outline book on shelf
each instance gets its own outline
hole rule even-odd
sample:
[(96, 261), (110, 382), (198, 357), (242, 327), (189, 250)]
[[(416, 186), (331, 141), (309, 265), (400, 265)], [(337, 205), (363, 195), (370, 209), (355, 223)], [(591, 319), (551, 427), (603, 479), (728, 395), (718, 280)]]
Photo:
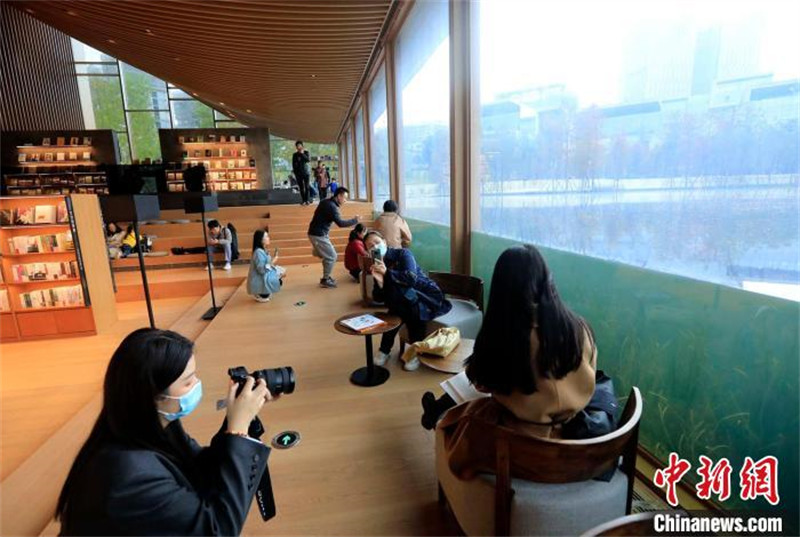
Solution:
[(48, 162), (52, 162), (53, 160), (53, 153), (49, 153), (49, 152), (44, 154), (44, 161)]
[(184, 136), (179, 136), (178, 138), (178, 142), (179, 144), (183, 144), (185, 143), (185, 139)]
[(10, 311), (10, 304), (8, 295), (8, 291), (5, 289), (0, 289), (0, 312), (6, 312)]
[(200, 157), (201, 155), (199, 150), (195, 150), (193, 154), (194, 157)]
[(32, 153), (30, 156), (29, 160), (32, 162), (39, 162), (40, 160), (40, 154), (38, 153)]
[(74, 250), (74, 243), (71, 231), (65, 232), (32, 236), (22, 235), (8, 238), (9, 253), (17, 255), (35, 253), (65, 252)]
[(79, 145), (80, 145), (79, 138), (80, 137), (71, 137), (70, 140), (70, 145), (74, 146)]
[(26, 162), (27, 155), (24, 153), (19, 153), (18, 156), (18, 162)]
[(14, 215), (14, 219), (15, 225), (31, 225), (35, 223), (35, 212), (34, 207), (30, 206), (31, 207), (20, 207), (15, 210)]
[(61, 152), (57, 152), (59, 153), (56, 153), (56, 161), (64, 161), (65, 159), (65, 153)]
[(386, 322), (379, 318), (369, 314), (365, 314), (340, 321), (341, 324), (350, 329), (357, 332), (362, 333), (373, 328), (386, 324)]
[(64, 146), (65, 144), (65, 137), (57, 137), (57, 140), (56, 145), (59, 146)]
[(49, 137), (45, 137), (44, 139), (43, 137), (42, 144), (44, 146), (50, 146), (51, 144), (51, 140)]
[(239, 138), (239, 142), (246, 142), (246, 135), (240, 135)]
[(235, 168), (236, 166), (236, 161), (234, 160), (228, 160), (227, 163), (227, 167), (230, 168)]
[(51, 262), (37, 263), (17, 264), (11, 266), (11, 272), (14, 282), (20, 283), (46, 281), (53, 281), (77, 278), (79, 275), (77, 261), (67, 261), (65, 262)]
[(87, 145), (88, 146), (92, 144), (92, 138), (87, 136), (83, 137), (83, 145)]
[(77, 152), (70, 152), (68, 155), (68, 160), (73, 161), (79, 160), (78, 159)]
[(214, 143), (216, 142), (216, 135), (214, 134), (210, 134), (209, 136), (208, 134), (209, 142)]
[(35, 224), (52, 224), (56, 222), (56, 206), (50, 205), (37, 205), (35, 208)]
[(57, 206), (56, 211), (56, 223), (69, 223), (69, 217), (65, 200), (61, 200)]
[(246, 157), (247, 155), (247, 151), (246, 149), (242, 149), (240, 152), (240, 156), (242, 157)]
[(83, 294), (81, 285), (73, 285), (75, 286), (56, 287), (23, 293), (19, 294), (21, 309), (38, 309), (54, 307), (74, 307), (83, 305)]
[(13, 215), (13, 211), (10, 209), (0, 209), (0, 226), (10, 226), (14, 225)]
[(224, 135), (220, 135), (220, 143), (225, 143), (226, 141), (226, 136)]
[(212, 155), (212, 150), (210, 149), (206, 149), (205, 152), (205, 156), (207, 157), (211, 157)]
[(84, 151), (82, 154), (82, 160), (87, 160), (85, 161), (91, 160), (91, 152), (89, 151)]

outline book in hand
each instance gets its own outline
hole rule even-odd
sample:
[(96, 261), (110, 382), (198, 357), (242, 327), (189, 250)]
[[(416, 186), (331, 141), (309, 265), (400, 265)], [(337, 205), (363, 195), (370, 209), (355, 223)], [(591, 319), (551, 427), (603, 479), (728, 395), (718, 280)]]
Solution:
[(458, 404), (489, 396), (489, 394), (478, 391), (472, 384), (464, 371), (443, 381), (440, 385), (446, 394), (447, 394)]
[(386, 322), (379, 318), (369, 314), (362, 315), (340, 321), (341, 324), (350, 329), (357, 332), (362, 333), (373, 328), (386, 324)]

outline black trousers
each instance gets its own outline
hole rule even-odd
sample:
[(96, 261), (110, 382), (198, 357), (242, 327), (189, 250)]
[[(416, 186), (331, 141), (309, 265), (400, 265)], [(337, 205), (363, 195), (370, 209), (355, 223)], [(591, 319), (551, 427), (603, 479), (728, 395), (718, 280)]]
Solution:
[(328, 188), (327, 186), (325, 187), (319, 187), (320, 197), (320, 201), (324, 199), (327, 199), (327, 194)]
[[(411, 342), (415, 342), (423, 340), (426, 336), (426, 322), (415, 318), (402, 318), (403, 322), (406, 325), (410, 341)], [(389, 354), (393, 346), (395, 338), (401, 327), (384, 333), (381, 338), (380, 351), (386, 354)]]
[(301, 194), (302, 202), (306, 202), (309, 201), (309, 177), (302, 178), (298, 176), (296, 179)]

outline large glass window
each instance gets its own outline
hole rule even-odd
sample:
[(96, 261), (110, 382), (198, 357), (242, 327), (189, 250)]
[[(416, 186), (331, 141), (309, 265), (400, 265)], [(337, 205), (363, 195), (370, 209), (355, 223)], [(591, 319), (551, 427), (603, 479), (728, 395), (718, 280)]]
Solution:
[[(270, 150), (272, 162), (273, 181), (275, 185), (283, 185), (292, 171), (292, 156), (296, 151), (295, 140), (284, 139), (276, 136), (270, 136)], [(304, 143), (304, 147), (309, 153), (311, 160), (310, 165), (312, 169), (320, 162), (328, 168), (330, 177), (338, 177), (338, 150), (336, 144)], [(314, 181), (313, 173), (311, 180)]]
[(355, 122), (355, 141), (356, 157), (358, 174), (357, 193), (358, 199), (366, 200), (368, 195), (367, 188), (366, 159), (365, 154), (366, 150), (365, 145), (365, 141), (363, 107), (360, 107), (356, 115)]
[(158, 133), (158, 129), (166, 129), (170, 128), (170, 118), (168, 112), (128, 112), (128, 119), (130, 127), (130, 136), (134, 159), (141, 161), (148, 159), (154, 161), (161, 158), (160, 140)]
[(370, 126), (370, 161), (373, 203), (375, 210), (382, 210), (383, 202), (390, 198), (390, 181), (388, 143), (388, 125), (386, 101), (386, 79), (385, 70), (383, 66), (376, 75), (369, 92), (369, 105), (368, 109)]
[(145, 72), (121, 62), (123, 85), (125, 95), (126, 109), (131, 110), (162, 110), (169, 111), (168, 104), (167, 88), (165, 82)]
[(798, 116), (800, 108), (800, 35), (792, 25), (800, 16), (797, 4), (756, 0), (711, 7), (703, 3), (591, 1), (537, 2), (494, 0), (479, 3), (480, 165), (476, 187), (481, 206), (474, 225), (479, 231), (733, 286), (800, 298), (798, 219)]
[(353, 156), (354, 150), (354, 145), (353, 128), (348, 128), (346, 135), (346, 142), (347, 140), (346, 148), (347, 170), (346, 186), (350, 192), (350, 197), (355, 197), (354, 192), (356, 177), (356, 173)]
[[(403, 186), (402, 207), (405, 215), (449, 226), (450, 181), (449, 91), (449, 2), (442, 0), (431, 0), (417, 3), (402, 29), (396, 43), (396, 65), (399, 132), (399, 171)], [(518, 55), (509, 54), (517, 59), (516, 69), (520, 68)]]

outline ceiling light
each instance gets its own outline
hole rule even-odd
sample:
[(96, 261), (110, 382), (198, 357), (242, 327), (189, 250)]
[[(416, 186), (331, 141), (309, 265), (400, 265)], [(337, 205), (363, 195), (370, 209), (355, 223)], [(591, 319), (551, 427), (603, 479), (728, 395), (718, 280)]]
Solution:
[(180, 57), (174, 57), (175, 62), (176, 61), (180, 61)]
[(73, 11), (69, 10), (71, 11), (67, 11), (67, 14), (71, 16), (77, 16), (77, 13)]
[(196, 97), (198, 96), (198, 94), (194, 92), (192, 92), (192, 95)]
[(249, 113), (252, 113), (252, 110), (249, 109), (245, 110)]
[(29, 8), (25, 8), (25, 11), (30, 14), (34, 14), (35, 12), (35, 11)]
[(313, 74), (312, 73), (311, 78), (316, 78), (316, 76), (317, 75)]
[(220, 102), (218, 103), (222, 106), (225, 106), (225, 103), (224, 102)]
[(152, 31), (149, 29), (145, 29), (145, 33), (152, 36), (153, 35), (154, 35)]
[(116, 41), (113, 39), (108, 39), (107, 42), (111, 44), (116, 44)]

